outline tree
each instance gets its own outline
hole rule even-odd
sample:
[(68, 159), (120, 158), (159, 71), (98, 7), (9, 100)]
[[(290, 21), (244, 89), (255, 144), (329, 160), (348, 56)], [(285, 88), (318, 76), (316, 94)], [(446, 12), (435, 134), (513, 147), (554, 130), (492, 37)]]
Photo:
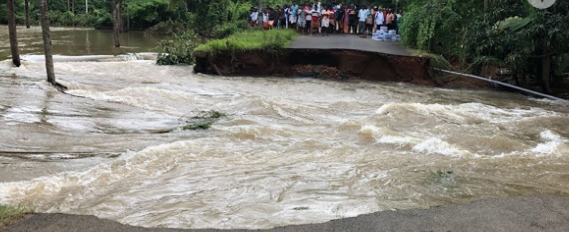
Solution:
[(56, 87), (61, 86), (56, 82), (54, 70), (53, 59), (52, 55), (51, 38), (49, 26), (48, 9), (47, 0), (40, 0), (41, 21), (42, 33), (44, 48), (46, 66), (47, 76), (47, 81)]
[(120, 39), (119, 35), (120, 31), (120, 6), (121, 0), (112, 0), (111, 2), (112, 6), (112, 10), (113, 14), (112, 13), (113, 21), (113, 28), (114, 42), (114, 46), (116, 47), (120, 47)]
[(14, 0), (8, 0), (7, 3), (8, 5), (7, 10), (7, 14), (9, 30), (9, 36), (11, 51), (12, 59), (13, 63), (17, 68), (21, 65), (18, 46), (16, 27), (16, 23), (14, 9)]
[(25, 18), (26, 16), (25, 20), (26, 28), (30, 28), (30, 15), (29, 4), (29, 0), (25, 0)]

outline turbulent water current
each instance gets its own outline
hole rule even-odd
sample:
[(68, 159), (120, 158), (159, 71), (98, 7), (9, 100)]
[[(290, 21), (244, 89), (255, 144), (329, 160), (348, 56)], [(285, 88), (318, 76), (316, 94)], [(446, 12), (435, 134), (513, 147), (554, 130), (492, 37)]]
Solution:
[[(39, 57), (29, 56), (21, 68), (13, 68), (7, 60), (0, 63), (0, 203), (29, 206), (39, 212), (56, 212), (91, 215), (128, 224), (149, 227), (196, 228), (266, 228), (294, 224), (314, 223), (385, 210), (419, 208), (504, 196), (535, 195), (569, 195), (569, 107), (566, 103), (535, 99), (513, 93), (430, 88), (395, 83), (339, 82), (310, 79), (253, 78), (249, 77), (217, 77), (192, 73), (192, 67), (176, 66), (156, 66), (153, 61), (133, 57), (127, 58), (83, 57), (87, 62), (67, 57), (56, 57), (56, 74), (59, 81), (70, 88), (67, 94), (61, 94), (45, 83), (45, 66)], [(181, 130), (187, 117), (195, 112), (209, 110), (227, 113), (207, 130)]]

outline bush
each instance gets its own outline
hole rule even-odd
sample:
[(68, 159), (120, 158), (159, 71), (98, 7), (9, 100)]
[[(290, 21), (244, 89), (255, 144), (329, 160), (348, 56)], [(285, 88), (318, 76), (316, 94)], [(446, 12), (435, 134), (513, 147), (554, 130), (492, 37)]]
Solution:
[(170, 65), (185, 64), (190, 65), (194, 64), (195, 59), (194, 55), (194, 51), (196, 47), (199, 42), (199, 38), (195, 34), (191, 32), (186, 32), (180, 35), (174, 34), (173, 36), (173, 40), (164, 40), (159, 43), (159, 52), (157, 60), (157, 65)]
[(236, 21), (238, 22), (233, 22), (225, 24), (215, 26), (213, 29), (212, 33), (212, 37), (217, 39), (229, 37), (229, 36), (238, 32), (239, 32), (250, 29), (251, 27), (249, 23), (245, 21)]
[(22, 217), (27, 213), (31, 211), (24, 208), (18, 207), (13, 207), (0, 204), (0, 230), (5, 226), (7, 225), (13, 221), (18, 219)]

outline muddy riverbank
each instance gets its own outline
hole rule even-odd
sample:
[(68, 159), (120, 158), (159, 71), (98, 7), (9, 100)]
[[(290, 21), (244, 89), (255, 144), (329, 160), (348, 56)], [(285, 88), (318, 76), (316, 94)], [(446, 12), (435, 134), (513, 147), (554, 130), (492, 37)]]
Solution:
[(340, 49), (307, 49), (290, 48), (278, 53), (258, 50), (219, 54), (197, 54), (196, 64), (194, 70), (199, 73), (223, 75), (295, 77), (313, 77), (325, 79), (359, 79), (386, 82), (403, 82), (429, 86), (441, 86), (436, 80), (430, 77), (427, 69), (429, 58), (386, 54), (377, 52)]

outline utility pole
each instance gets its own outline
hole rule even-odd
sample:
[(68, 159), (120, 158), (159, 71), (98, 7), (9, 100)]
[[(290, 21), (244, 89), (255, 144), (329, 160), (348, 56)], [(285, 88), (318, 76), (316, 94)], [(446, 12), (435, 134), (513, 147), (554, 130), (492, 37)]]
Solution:
[(262, 30), (263, 28), (263, 16), (264, 12), (262, 6), (263, 8), (263, 4), (262, 0), (259, 0), (259, 8), (258, 12), (261, 13), (260, 18), (258, 14), (258, 24), (261, 28)]

